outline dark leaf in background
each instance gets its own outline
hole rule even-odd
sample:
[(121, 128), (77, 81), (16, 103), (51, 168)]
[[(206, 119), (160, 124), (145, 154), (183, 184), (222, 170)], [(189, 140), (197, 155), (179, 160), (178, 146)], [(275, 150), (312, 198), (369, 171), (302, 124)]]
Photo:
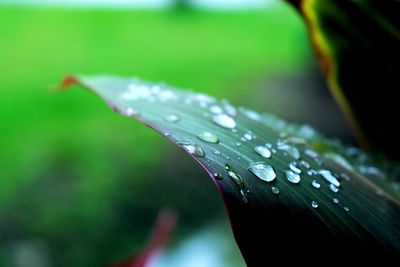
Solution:
[[(263, 114), (244, 108), (236, 108), (226, 101), (219, 101), (207, 95), (174, 89), (165, 85), (148, 83), (136, 79), (101, 76), (97, 77), (69, 77), (64, 80), (64, 86), (79, 84), (103, 98), (112, 109), (128, 117), (136, 119), (156, 130), (191, 155), (209, 174), (224, 199), (237, 243), (246, 261), (249, 266), (260, 266), (276, 255), (287, 253), (288, 257), (279, 258), (279, 261), (293, 260), (291, 256), (299, 256), (298, 261), (308, 261), (314, 255), (327, 257), (331, 260), (343, 260), (347, 257), (376, 257), (384, 255), (398, 255), (400, 248), (400, 210), (398, 202), (399, 187), (393, 178), (398, 177), (399, 167), (389, 162), (382, 163), (380, 168), (376, 167), (376, 160), (354, 147), (346, 147), (335, 141), (328, 141), (306, 124), (301, 126), (288, 124), (272, 115)], [(180, 163), (176, 161), (175, 168), (180, 168)], [(181, 177), (183, 182), (191, 177)]]
[(287, 0), (298, 8), (306, 20), (315, 49), (333, 94), (352, 123), (360, 141), (367, 147), (386, 154), (395, 159), (400, 159), (400, 146), (399, 131), (397, 126), (398, 116), (398, 92), (400, 72), (400, 1), (394, 0), (363, 0), (359, 1), (339, 0)]

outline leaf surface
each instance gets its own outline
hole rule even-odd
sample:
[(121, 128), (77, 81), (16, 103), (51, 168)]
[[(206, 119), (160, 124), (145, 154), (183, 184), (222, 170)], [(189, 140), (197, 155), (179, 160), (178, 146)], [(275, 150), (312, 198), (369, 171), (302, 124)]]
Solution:
[[(231, 222), (235, 238), (248, 266), (262, 266), (271, 256), (285, 254), (299, 257), (298, 261), (308, 261), (306, 254), (332, 257), (336, 260), (342, 260), (349, 256), (375, 257), (385, 255), (398, 255), (400, 248), (400, 211), (398, 200), (399, 190), (394, 178), (398, 172), (398, 166), (391, 164), (378, 169), (375, 165), (375, 160), (356, 148), (345, 147), (336, 141), (327, 141), (311, 127), (288, 124), (272, 115), (259, 113), (250, 109), (234, 107), (226, 101), (219, 101), (207, 95), (181, 90), (164, 85), (146, 82), (133, 78), (121, 78), (104, 76), (94, 77), (66, 77), (64, 86), (79, 84), (101, 97), (112, 109), (125, 116), (138, 120), (154, 129), (184, 150), (202, 166), (213, 180), (225, 203)], [(280, 257), (279, 261), (291, 261), (292, 257)], [(191, 177), (181, 177), (183, 182)], [(177, 161), (176, 168), (180, 167)]]

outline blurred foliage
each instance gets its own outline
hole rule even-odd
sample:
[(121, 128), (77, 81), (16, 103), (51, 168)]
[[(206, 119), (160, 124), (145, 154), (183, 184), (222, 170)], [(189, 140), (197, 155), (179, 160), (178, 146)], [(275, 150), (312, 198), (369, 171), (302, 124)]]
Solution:
[[(268, 104), (276, 101), (265, 96), (265, 78), (277, 73), (291, 73), (303, 67), (311, 55), (302, 23), (287, 6), (277, 6), (272, 9), (248, 12), (226, 13), (192, 11), (186, 14), (169, 11), (93, 10), (4, 7), (0, 8), (0, 82), (1, 86), (0, 109), (0, 240), (0, 266), (27, 266), (22, 263), (14, 263), (15, 259), (28, 248), (34, 248), (37, 261), (30, 261), (30, 266), (101, 266), (122, 258), (141, 246), (160, 206), (173, 205), (181, 215), (178, 237), (211, 218), (220, 217), (224, 210), (216, 191), (195, 164), (156, 134), (127, 119), (114, 115), (95, 98), (80, 90), (72, 90), (59, 97), (50, 90), (51, 84), (67, 73), (113, 73), (121, 75), (135, 75), (148, 80), (164, 80), (181, 87), (190, 87), (255, 108), (268, 109)], [(288, 105), (284, 112), (292, 111)], [(248, 87), (256, 88), (249, 93)]]

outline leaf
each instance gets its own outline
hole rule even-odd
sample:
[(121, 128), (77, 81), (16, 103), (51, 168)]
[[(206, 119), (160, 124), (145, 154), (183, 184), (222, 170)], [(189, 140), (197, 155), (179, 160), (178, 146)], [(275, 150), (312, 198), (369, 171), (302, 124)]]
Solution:
[(354, 126), (360, 141), (366, 146), (385, 153), (395, 159), (400, 159), (400, 146), (399, 131), (396, 123), (398, 119), (398, 100), (396, 88), (400, 85), (398, 78), (400, 74), (400, 1), (392, 0), (360, 0), (356, 1), (340, 0), (288, 0), (300, 10), (307, 23), (312, 41), (332, 92)]
[[(154, 84), (136, 79), (101, 76), (97, 77), (83, 77), (69, 77), (64, 80), (64, 86), (79, 84), (103, 98), (111, 108), (125, 116), (136, 119), (154, 129), (182, 148), (206, 170), (224, 199), (236, 240), (248, 266), (258, 266), (276, 255), (284, 253), (291, 256), (299, 256), (298, 261), (306, 261), (315, 255), (342, 260), (349, 256), (369, 257), (387, 255), (397, 255), (400, 251), (400, 209), (397, 199), (399, 194), (398, 187), (394, 187), (387, 172), (397, 171), (399, 166), (390, 164), (383, 170), (372, 165), (375, 160), (357, 149), (345, 147), (334, 141), (326, 141), (311, 127), (288, 124), (272, 115), (258, 113), (250, 109), (234, 107), (226, 101), (219, 101), (207, 95), (180, 90), (160, 84)], [(280, 257), (279, 261), (290, 261), (293, 257)], [(191, 177), (181, 177), (183, 182)], [(362, 175), (359, 170), (370, 177)], [(176, 168), (180, 167), (177, 161)]]

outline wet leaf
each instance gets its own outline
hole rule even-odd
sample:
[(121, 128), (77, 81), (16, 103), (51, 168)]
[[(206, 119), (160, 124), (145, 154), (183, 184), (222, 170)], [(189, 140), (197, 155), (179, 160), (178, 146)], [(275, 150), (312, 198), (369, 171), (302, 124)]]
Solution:
[(332, 92), (336, 99), (352, 122), (360, 141), (378, 151), (383, 152), (395, 159), (400, 159), (400, 146), (399, 131), (396, 123), (398, 111), (397, 107), (398, 97), (395, 88), (399, 87), (400, 65), (400, 1), (392, 0), (360, 0), (356, 1), (340, 0), (287, 0), (295, 5), (301, 12), (307, 23), (312, 41)]
[[(399, 167), (391, 162), (378, 169), (375, 159), (356, 148), (343, 146), (339, 142), (326, 140), (310, 126), (289, 124), (272, 115), (264, 114), (245, 108), (236, 108), (227, 102), (202, 94), (180, 90), (164, 85), (151, 83), (132, 78), (103, 77), (70, 77), (64, 80), (64, 86), (78, 84), (88, 89), (103, 98), (112, 109), (127, 117), (135, 119), (151, 127), (176, 144), (203, 166), (214, 182), (225, 202), (237, 243), (248, 265), (258, 266), (272, 257), (286, 253), (290, 256), (300, 256), (297, 261), (306, 261), (315, 255), (342, 260), (346, 257), (396, 255), (400, 252), (400, 207), (398, 203), (399, 189), (394, 179), (398, 174)], [(290, 261), (293, 257), (282, 257), (278, 261)]]

